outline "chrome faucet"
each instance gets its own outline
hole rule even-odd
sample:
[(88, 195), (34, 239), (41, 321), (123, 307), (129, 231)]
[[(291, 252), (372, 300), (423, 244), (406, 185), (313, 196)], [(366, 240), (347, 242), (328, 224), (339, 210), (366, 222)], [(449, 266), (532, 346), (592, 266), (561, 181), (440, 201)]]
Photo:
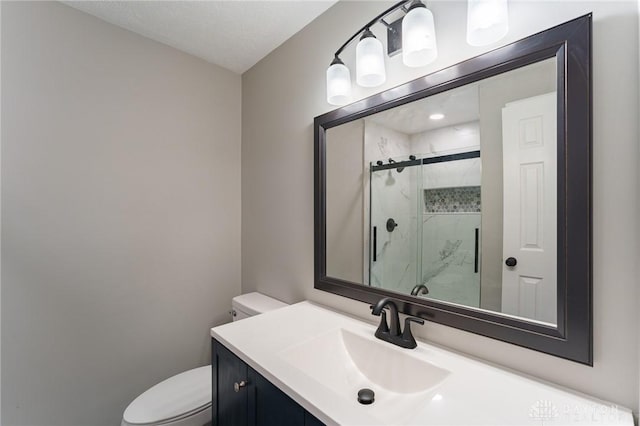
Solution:
[[(418, 346), (412, 334), (410, 324), (412, 321), (420, 324), (425, 324), (423, 319), (408, 316), (405, 320), (403, 332), (400, 329), (400, 323), (397, 305), (389, 298), (383, 298), (374, 305), (371, 306), (372, 314), (377, 316), (381, 316), (381, 321), (375, 333), (375, 337), (404, 348), (412, 349)], [(386, 313), (384, 310), (388, 306), (390, 313), (390, 322), (387, 326)]]
[(425, 284), (419, 284), (412, 288), (411, 294), (412, 296), (416, 296), (420, 294), (424, 294), (425, 295), (429, 293), (429, 291)]

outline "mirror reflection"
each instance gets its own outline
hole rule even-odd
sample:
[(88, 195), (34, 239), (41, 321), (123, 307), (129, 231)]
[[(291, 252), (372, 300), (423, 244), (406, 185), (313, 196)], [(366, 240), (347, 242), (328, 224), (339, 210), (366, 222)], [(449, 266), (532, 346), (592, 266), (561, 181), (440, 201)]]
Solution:
[(328, 129), (326, 133), (326, 266), (327, 276), (424, 298), (502, 313), (544, 323), (555, 324), (557, 308), (556, 231), (557, 222), (556, 59), (552, 58)]

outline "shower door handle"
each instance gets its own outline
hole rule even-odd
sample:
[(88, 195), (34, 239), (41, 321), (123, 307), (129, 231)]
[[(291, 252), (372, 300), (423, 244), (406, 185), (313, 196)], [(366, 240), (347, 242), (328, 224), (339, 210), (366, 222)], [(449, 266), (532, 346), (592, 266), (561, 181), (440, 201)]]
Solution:
[(376, 262), (377, 260), (377, 227), (375, 226), (373, 226), (373, 239), (372, 246), (373, 244), (372, 252), (372, 256), (373, 262)]
[(479, 228), (475, 228), (475, 246), (474, 251), (475, 255), (474, 262), (474, 273), (478, 273), (479, 271)]

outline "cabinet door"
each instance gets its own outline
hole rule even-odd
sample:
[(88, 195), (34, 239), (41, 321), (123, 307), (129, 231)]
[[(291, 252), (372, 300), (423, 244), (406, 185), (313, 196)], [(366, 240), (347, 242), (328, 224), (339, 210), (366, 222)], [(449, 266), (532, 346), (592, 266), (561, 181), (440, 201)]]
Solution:
[(305, 410), (278, 388), (252, 369), (249, 367), (249, 374), (250, 386), (248, 400), (249, 398), (249, 414), (248, 423), (252, 426), (304, 426), (305, 422)]
[[(246, 364), (218, 342), (213, 339), (212, 348), (212, 422), (214, 426), (248, 426), (248, 384), (250, 380), (248, 376), (248, 368)], [(240, 387), (235, 384), (240, 385), (244, 381), (246, 386)]]
[(304, 426), (325, 426), (324, 423), (323, 423), (314, 416), (308, 412), (306, 410), (305, 413), (305, 419)]

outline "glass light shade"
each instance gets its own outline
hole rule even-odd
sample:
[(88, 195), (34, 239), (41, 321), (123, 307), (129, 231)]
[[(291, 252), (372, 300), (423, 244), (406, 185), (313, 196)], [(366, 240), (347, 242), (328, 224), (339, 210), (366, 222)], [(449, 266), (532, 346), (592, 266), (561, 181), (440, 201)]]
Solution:
[(437, 57), (437, 48), (435, 30), (433, 15), (426, 7), (414, 7), (404, 17), (402, 23), (402, 54), (403, 62), (406, 66), (413, 67), (419, 67), (424, 66), (434, 61)]
[(363, 87), (375, 87), (383, 84), (386, 80), (386, 76), (382, 43), (374, 37), (366, 37), (359, 41), (356, 48), (356, 80), (359, 85)]
[(481, 46), (493, 43), (504, 37), (508, 31), (508, 5), (507, 0), (468, 0), (467, 29), (467, 43), (473, 46)]
[(345, 105), (351, 101), (351, 79), (348, 67), (340, 63), (334, 63), (328, 68), (326, 73), (327, 95), (327, 100), (330, 105)]

